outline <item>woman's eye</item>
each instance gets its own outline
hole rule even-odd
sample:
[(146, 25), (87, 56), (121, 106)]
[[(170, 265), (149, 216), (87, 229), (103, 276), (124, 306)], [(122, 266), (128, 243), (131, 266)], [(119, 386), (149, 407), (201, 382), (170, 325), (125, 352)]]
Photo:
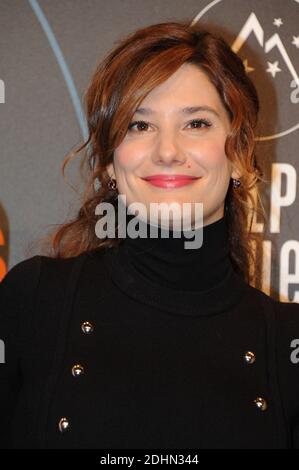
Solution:
[(144, 126), (149, 126), (147, 125), (149, 124), (144, 121), (134, 121), (129, 124), (128, 128), (129, 132), (131, 130), (137, 125), (139, 130), (143, 131), (146, 129), (142, 128), (144, 129), (140, 129), (140, 127), (146, 125)]
[(197, 120), (193, 120), (187, 125), (194, 124), (199, 124), (201, 125), (195, 128), (202, 128), (201, 124), (204, 124), (204, 127), (209, 127), (213, 124), (211, 122), (205, 119), (195, 119)]
[[(142, 132), (146, 131), (149, 125), (147, 122), (143, 121), (134, 121), (130, 123), (128, 127), (128, 131), (131, 131), (136, 125), (136, 129)], [(192, 125), (194, 124), (196, 125), (195, 129), (200, 129), (204, 127), (209, 127), (213, 124), (211, 122), (205, 119), (195, 119), (188, 123), (188, 125)]]

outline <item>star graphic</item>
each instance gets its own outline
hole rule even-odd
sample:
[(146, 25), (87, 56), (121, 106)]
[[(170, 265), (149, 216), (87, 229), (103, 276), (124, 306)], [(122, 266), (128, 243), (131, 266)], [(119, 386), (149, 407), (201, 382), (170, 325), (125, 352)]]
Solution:
[(275, 18), (273, 22), (273, 24), (279, 28), (283, 23), (282, 19), (280, 18)]
[(273, 63), (269, 62), (266, 63), (268, 63), (268, 67), (266, 71), (270, 73), (271, 73), (272, 77), (275, 78), (277, 72), (280, 72), (281, 70), (278, 66), (278, 61), (277, 61)]
[[(295, 37), (294, 35), (293, 38), (292, 44), (294, 44), (298, 49), (299, 47), (299, 36)], [(298, 1), (299, 3), (299, 0)]]
[(249, 73), (255, 70), (254, 68), (249, 66), (248, 63), (248, 59), (245, 59), (243, 62), (245, 69), (246, 73)]

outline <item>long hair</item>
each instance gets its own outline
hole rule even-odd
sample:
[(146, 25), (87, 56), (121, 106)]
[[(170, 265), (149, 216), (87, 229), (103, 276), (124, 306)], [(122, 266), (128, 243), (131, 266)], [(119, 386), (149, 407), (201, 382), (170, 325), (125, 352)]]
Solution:
[(231, 129), (226, 139), (225, 146), (226, 156), (242, 171), (241, 186), (235, 190), (231, 178), (225, 201), (225, 210), (228, 222), (230, 258), (236, 271), (240, 273), (248, 283), (252, 282), (257, 243), (261, 243), (261, 239), (251, 232), (254, 216), (258, 212), (265, 222), (265, 213), (258, 208), (261, 201), (258, 183), (264, 181), (255, 156), (255, 131), (257, 126), (259, 109), (259, 99), (254, 85), (246, 73), (242, 60), (238, 55), (234, 53), (224, 39), (195, 24), (191, 24), (185, 21), (168, 22), (151, 25), (138, 30), (117, 41), (116, 45), (101, 61), (96, 68), (84, 95), (84, 102), (88, 127), (88, 138), (83, 144), (67, 155), (62, 165), (62, 172), (65, 177), (65, 166), (83, 151), (83, 157), (80, 164), (81, 175), (84, 179), (84, 188), (80, 201), (81, 205), (75, 217), (59, 226), (46, 237), (47, 256), (64, 258), (76, 256), (84, 252), (114, 246), (120, 242), (119, 238), (111, 238), (99, 239), (95, 232), (95, 226), (100, 217), (95, 215), (96, 206), (103, 201), (114, 204), (116, 194), (108, 186), (109, 177), (106, 166), (113, 161), (114, 151), (120, 144), (127, 132), (129, 124), (137, 107), (150, 91), (167, 79), (184, 63), (192, 64), (199, 67), (207, 76), (218, 92), (230, 119)]

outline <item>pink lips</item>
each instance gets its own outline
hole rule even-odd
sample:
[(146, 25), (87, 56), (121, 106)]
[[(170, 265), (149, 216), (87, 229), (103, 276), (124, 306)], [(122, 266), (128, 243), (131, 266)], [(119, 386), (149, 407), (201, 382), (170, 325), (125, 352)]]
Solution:
[(146, 181), (155, 186), (165, 188), (176, 188), (184, 186), (190, 184), (195, 180), (200, 178), (201, 177), (197, 177), (185, 175), (167, 175), (159, 174), (143, 178)]

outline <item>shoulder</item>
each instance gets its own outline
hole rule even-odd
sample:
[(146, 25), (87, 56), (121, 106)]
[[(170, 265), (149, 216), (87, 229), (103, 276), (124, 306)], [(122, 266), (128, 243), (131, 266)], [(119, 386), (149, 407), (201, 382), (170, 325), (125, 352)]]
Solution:
[(299, 303), (294, 301), (284, 302), (286, 301), (274, 301), (275, 316), (277, 321), (277, 322), (281, 323), (290, 322), (290, 324), (295, 325), (296, 322), (299, 322)]
[(257, 288), (247, 284), (247, 292), (246, 301), (250, 302), (250, 298), (253, 303), (257, 303), (264, 308), (275, 321), (279, 323), (289, 323), (294, 325), (297, 322), (299, 322), (299, 303), (294, 301), (280, 301), (269, 295)]
[[(41, 293), (45, 297), (51, 294), (57, 295), (58, 292), (66, 289), (69, 282), (75, 281), (81, 273), (84, 264), (90, 272), (94, 272), (96, 266), (98, 269), (105, 264), (101, 262), (105, 257), (105, 250), (98, 251), (94, 251), (85, 252), (73, 257), (63, 258), (57, 258), (41, 255), (35, 255), (16, 264), (8, 271), (0, 284), (0, 307), (11, 305), (23, 304), (31, 301), (37, 293)], [(3, 308), (0, 308), (0, 315), (3, 310)]]
[(0, 316), (7, 315), (12, 315), (15, 310), (24, 304), (25, 299), (30, 299), (38, 284), (41, 270), (41, 256), (34, 256), (34, 257), (24, 260), (16, 264), (8, 271), (0, 284)]
[(277, 336), (282, 337), (283, 335), (292, 336), (296, 334), (299, 339), (299, 303), (294, 301), (280, 301), (270, 297), (262, 292), (262, 296), (265, 298), (263, 302), (268, 302), (272, 307), (271, 311), (274, 321), (276, 325)]
[[(276, 332), (278, 348), (284, 350), (286, 355), (289, 355), (292, 347), (299, 346), (299, 303), (295, 302), (283, 302), (275, 301), (274, 304), (275, 319), (276, 327)], [(299, 370), (297, 366), (297, 373), (299, 373)]]
[(23, 260), (16, 264), (8, 271), (0, 284), (0, 292), (11, 290), (15, 288), (25, 293), (31, 291), (40, 283), (43, 277), (47, 276), (60, 281), (69, 274), (75, 266), (79, 265), (81, 266), (85, 260), (91, 257), (92, 253), (90, 252), (67, 258), (57, 258), (41, 255), (36, 255), (30, 258)]
[(246, 311), (258, 320), (263, 320), (268, 326), (269, 330), (269, 334), (274, 334), (278, 340), (288, 343), (290, 339), (295, 337), (299, 338), (299, 303), (292, 301), (280, 301), (269, 295), (259, 289), (247, 284), (246, 286), (243, 306)]
[[(273, 333), (275, 334), (276, 348), (277, 356), (284, 357), (285, 363), (287, 360), (290, 364), (290, 356), (292, 349), (292, 345), (296, 345), (299, 346), (299, 303), (292, 301), (280, 301), (263, 294), (266, 299), (264, 301), (269, 303), (271, 307), (269, 314), (273, 328)], [(299, 371), (298, 366), (296, 371), (297, 375)]]
[(7, 288), (11, 286), (17, 286), (21, 287), (25, 290), (32, 277), (37, 279), (39, 275), (41, 263), (41, 256), (36, 255), (31, 258), (24, 260), (20, 262), (15, 265), (8, 271), (0, 284), (0, 289), (2, 290)]
[(3, 322), (10, 321), (15, 317), (20, 317), (21, 312), (25, 311), (27, 316), (33, 309), (38, 296), (45, 300), (52, 298), (58, 299), (65, 291), (68, 280), (72, 275), (74, 270), (79, 271), (87, 255), (82, 254), (75, 257), (67, 258), (56, 258), (40, 255), (35, 255), (16, 264), (8, 271), (0, 284), (0, 323), (3, 327)]

